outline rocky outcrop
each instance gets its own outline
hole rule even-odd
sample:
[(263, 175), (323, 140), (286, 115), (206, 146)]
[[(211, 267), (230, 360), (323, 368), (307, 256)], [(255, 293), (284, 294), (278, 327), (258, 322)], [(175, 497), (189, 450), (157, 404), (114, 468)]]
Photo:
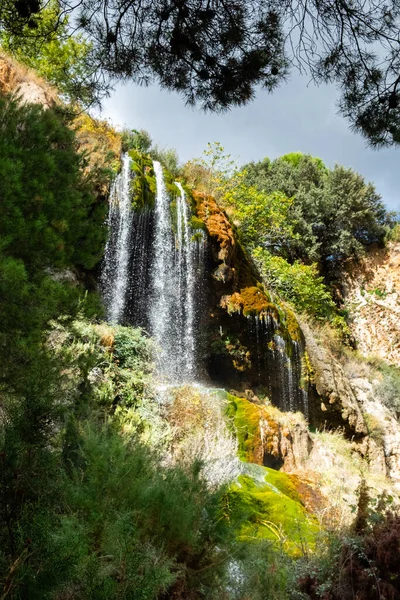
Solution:
[(369, 251), (367, 256), (359, 262), (348, 264), (343, 289), (345, 304), (351, 315), (350, 325), (359, 350), (365, 355), (372, 354), (396, 365), (400, 366), (400, 243), (392, 243), (383, 249), (379, 248)]
[(306, 410), (305, 392), (302, 386), (302, 336), (295, 316), (286, 306), (276, 304), (263, 284), (251, 257), (246, 253), (227, 215), (212, 196), (193, 192), (196, 216), (204, 225), (208, 235), (208, 255), (206, 273), (207, 278), (208, 306), (207, 340), (203, 354), (207, 356), (206, 370), (211, 379), (225, 386), (234, 387), (242, 393), (247, 387), (267, 396), (274, 404), (284, 410)]
[(289, 472), (300, 470), (304, 467), (312, 449), (312, 439), (308, 430), (308, 425), (302, 413), (281, 412), (277, 407), (262, 402), (247, 389), (247, 397), (242, 398), (235, 395), (229, 395), (230, 402), (228, 412), (236, 429), (239, 446), (239, 455), (243, 460), (268, 467)]
[(369, 434), (356, 396), (342, 366), (329, 350), (318, 343), (307, 323), (300, 323), (305, 338), (307, 355), (309, 359), (311, 372), (310, 377), (311, 386), (309, 392), (309, 420), (315, 427), (326, 427), (332, 429), (339, 427), (343, 427), (348, 437), (360, 438)]
[(308, 428), (307, 424), (299, 413), (282, 413), (276, 412), (274, 417), (274, 413), (271, 406), (268, 412), (268, 416), (260, 421), (260, 431), (264, 449), (263, 460), (263, 465), (273, 468), (279, 468), (284, 471), (290, 473), (303, 469), (312, 450), (313, 444)]
[(375, 390), (378, 382), (364, 377), (355, 377), (349, 380), (363, 412), (364, 418), (368, 431), (368, 436), (357, 450), (361, 452), (368, 460), (370, 470), (377, 474), (386, 474), (393, 482), (398, 490), (400, 490), (400, 430), (399, 423), (395, 415), (385, 406), (380, 402)]
[(54, 105), (57, 100), (57, 94), (55, 90), (39, 77), (31, 70), (11, 58), (4, 53), (0, 53), (0, 92), (3, 93), (13, 94), (17, 97), (19, 97), (21, 102), (25, 103), (40, 104), (46, 108)]

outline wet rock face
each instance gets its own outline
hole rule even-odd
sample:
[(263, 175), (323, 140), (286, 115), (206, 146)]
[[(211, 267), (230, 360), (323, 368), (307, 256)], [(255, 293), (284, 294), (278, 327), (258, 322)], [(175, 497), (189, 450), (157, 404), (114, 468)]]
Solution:
[(356, 396), (346, 375), (340, 363), (332, 355), (329, 350), (318, 345), (310, 329), (307, 324), (302, 324), (302, 330), (304, 334), (306, 343), (306, 349), (313, 371), (313, 383), (310, 395), (309, 406), (309, 413), (310, 423), (317, 428), (324, 427), (332, 429), (339, 427), (343, 427), (348, 437), (360, 438), (368, 434), (368, 430)]
[(211, 196), (195, 192), (196, 217), (204, 223), (208, 234), (207, 283), (208, 320), (204, 343), (203, 354), (206, 358), (206, 370), (211, 379), (227, 387), (234, 387), (242, 392), (250, 387), (269, 399), (283, 410), (300, 410), (306, 413), (306, 395), (300, 384), (302, 373), (302, 336), (293, 313), (275, 305), (271, 300), (268, 292), (261, 283), (259, 275), (250, 257), (246, 255), (227, 216)]
[(275, 469), (279, 469), (288, 472), (292, 472), (303, 468), (312, 450), (313, 442), (303, 415), (299, 413), (285, 413), (270, 404), (265, 404), (247, 390), (247, 397), (241, 398), (234, 395), (230, 395), (230, 403), (228, 413), (236, 430), (239, 444), (239, 456), (243, 460)]

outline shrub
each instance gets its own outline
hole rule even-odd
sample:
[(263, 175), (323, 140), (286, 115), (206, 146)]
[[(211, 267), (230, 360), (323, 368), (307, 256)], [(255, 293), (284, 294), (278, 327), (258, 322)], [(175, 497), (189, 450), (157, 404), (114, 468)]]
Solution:
[(400, 414), (400, 368), (382, 363), (380, 363), (379, 370), (381, 371), (382, 379), (374, 388), (374, 392), (383, 403), (392, 411), (397, 415)]
[(273, 289), (283, 299), (291, 302), (298, 311), (308, 313), (316, 318), (327, 319), (335, 315), (336, 308), (331, 296), (321, 277), (318, 274), (316, 265), (305, 265), (297, 261), (291, 264), (282, 257), (274, 256), (262, 248), (256, 248), (253, 253), (268, 288)]

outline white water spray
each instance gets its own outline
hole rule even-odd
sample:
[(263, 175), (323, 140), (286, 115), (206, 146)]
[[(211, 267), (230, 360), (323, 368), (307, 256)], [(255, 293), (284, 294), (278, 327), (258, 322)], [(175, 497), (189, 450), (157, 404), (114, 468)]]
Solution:
[(130, 197), (131, 167), (131, 159), (127, 153), (122, 156), (122, 167), (111, 189), (108, 221), (109, 235), (105, 251), (104, 269), (102, 275), (102, 281), (108, 320), (113, 323), (119, 323), (123, 316), (129, 277), (129, 256), (132, 218), (133, 214)]
[(176, 200), (176, 217), (175, 234), (173, 234), (171, 201), (166, 188), (161, 164), (154, 160), (154, 168), (157, 188), (156, 192), (153, 246), (153, 258), (151, 276), (150, 313), (150, 331), (155, 340), (159, 350), (157, 357), (157, 369), (162, 380), (171, 383), (194, 381), (196, 368), (195, 353), (195, 311), (196, 243), (192, 239), (190, 224), (190, 213), (184, 191), (180, 183), (175, 183), (181, 194)]

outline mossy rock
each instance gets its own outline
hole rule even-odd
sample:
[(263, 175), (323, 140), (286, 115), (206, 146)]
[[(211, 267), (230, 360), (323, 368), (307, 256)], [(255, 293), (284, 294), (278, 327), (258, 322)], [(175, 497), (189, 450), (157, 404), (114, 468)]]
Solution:
[(194, 215), (191, 218), (190, 225), (192, 230), (199, 230), (206, 231), (207, 228), (206, 227), (205, 223), (199, 218)]
[(298, 322), (294, 313), (289, 308), (285, 307), (285, 312), (284, 310), (285, 317), (285, 321), (286, 329), (290, 337), (291, 341), (297, 342), (301, 341), (301, 330)]
[(260, 429), (261, 407), (244, 398), (240, 398), (229, 394), (227, 395), (228, 401), (227, 414), (238, 441), (238, 455), (240, 459), (249, 462), (263, 465), (263, 449), (261, 440)]
[[(157, 188), (156, 181), (153, 165), (153, 160), (149, 155), (143, 154), (135, 149), (131, 149), (129, 154), (132, 159), (132, 170), (135, 176), (132, 181), (132, 205), (135, 210), (142, 210), (146, 208), (154, 209)], [(180, 191), (175, 182), (172, 174), (163, 166), (164, 181), (167, 193), (171, 201), (170, 206), (172, 226), (174, 233), (177, 229), (177, 207), (176, 200), (180, 195)], [(189, 200), (189, 206), (192, 213), (193, 211), (193, 198), (191, 192), (184, 187), (185, 194)], [(191, 223), (192, 229), (205, 229), (205, 225), (197, 218), (198, 223)]]
[(295, 494), (290, 478), (287, 474), (259, 467), (261, 477), (254, 478), (249, 475), (242, 475), (238, 477), (236, 482), (231, 485), (226, 495), (225, 504), (226, 515), (237, 532), (239, 539), (251, 542), (256, 542), (262, 539), (268, 539), (275, 542), (288, 553), (294, 555), (302, 555), (305, 548), (312, 550), (315, 546), (316, 537), (319, 530), (317, 520), (307, 512)]
[(153, 208), (155, 203), (156, 189), (156, 181), (153, 166), (153, 162), (150, 156), (142, 154), (134, 148), (128, 153), (132, 159), (132, 164), (131, 168), (135, 176), (132, 181), (132, 186), (131, 190), (132, 194), (132, 205), (135, 210), (141, 210), (145, 208)]

